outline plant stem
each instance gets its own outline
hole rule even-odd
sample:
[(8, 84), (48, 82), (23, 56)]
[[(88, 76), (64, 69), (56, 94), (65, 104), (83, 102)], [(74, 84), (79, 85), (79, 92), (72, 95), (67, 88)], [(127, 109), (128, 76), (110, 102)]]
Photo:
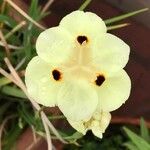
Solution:
[(122, 24), (121, 24), (110, 26), (107, 27), (107, 31), (113, 30), (125, 27), (130, 25), (130, 23), (124, 23)]
[(27, 22), (23, 21), (20, 23), (15, 27), (8, 33), (5, 35), (5, 39), (7, 39), (13, 34), (25, 25), (26, 23)]
[(7, 57), (10, 58), (10, 50), (6, 40), (1, 29), (0, 30), (0, 38), (2, 42), (4, 45)]
[(55, 0), (49, 0), (43, 8), (41, 12), (41, 14), (43, 14), (47, 11), (50, 6), (54, 1)]
[(149, 10), (149, 8), (145, 8), (143, 9), (142, 9), (135, 11), (127, 13), (123, 15), (122, 15), (112, 18), (105, 20), (105, 24), (108, 24), (116, 22), (124, 19), (129, 17), (134, 16), (138, 14)]
[(85, 0), (85, 1), (79, 8), (79, 10), (83, 11), (89, 4), (92, 0)]

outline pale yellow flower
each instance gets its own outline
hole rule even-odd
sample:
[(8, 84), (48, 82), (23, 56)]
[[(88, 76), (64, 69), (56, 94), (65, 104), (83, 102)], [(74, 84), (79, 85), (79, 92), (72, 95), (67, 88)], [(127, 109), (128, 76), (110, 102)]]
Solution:
[[(60, 109), (70, 122), (88, 122), (96, 111), (105, 112), (110, 112), (120, 107), (129, 97), (131, 85), (130, 79), (126, 72), (123, 69), (128, 62), (130, 49), (128, 45), (120, 39), (112, 34), (106, 33), (106, 27), (102, 19), (95, 14), (90, 12), (74, 11), (62, 19), (59, 26), (48, 29), (40, 34), (36, 42), (37, 56), (32, 59), (26, 68), (25, 79), (26, 84), (29, 95), (36, 101), (41, 104), (47, 106), (58, 106)], [(91, 128), (94, 133), (93, 127), (88, 126), (87, 130)]]
[(87, 122), (81, 121), (74, 121), (68, 120), (72, 127), (76, 129), (76, 130), (84, 135), (85, 135), (88, 130), (92, 130), (93, 134), (98, 137), (101, 138), (102, 138), (103, 134), (108, 126), (110, 122), (111, 118), (111, 114), (108, 112), (102, 112), (96, 111), (90, 119), (91, 120), (85, 121)]

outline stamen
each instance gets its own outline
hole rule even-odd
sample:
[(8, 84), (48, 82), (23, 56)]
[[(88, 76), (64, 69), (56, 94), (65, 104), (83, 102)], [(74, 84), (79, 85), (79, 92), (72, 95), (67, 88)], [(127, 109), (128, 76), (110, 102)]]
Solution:
[(88, 42), (88, 38), (85, 36), (79, 36), (78, 35), (77, 40), (79, 43), (80, 44), (82, 45), (85, 41), (87, 43)]
[(52, 73), (54, 80), (58, 81), (59, 80), (61, 79), (61, 73), (57, 70), (53, 70)]
[(105, 80), (105, 77), (102, 75), (98, 75), (96, 80), (95, 81), (95, 82), (97, 86), (101, 86)]

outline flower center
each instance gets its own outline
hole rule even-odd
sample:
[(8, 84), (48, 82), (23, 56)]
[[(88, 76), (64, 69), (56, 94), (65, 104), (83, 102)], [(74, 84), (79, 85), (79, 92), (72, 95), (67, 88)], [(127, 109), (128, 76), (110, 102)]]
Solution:
[[(98, 86), (101, 86), (105, 80), (105, 78), (102, 74), (100, 70), (97, 70), (97, 67), (93, 64), (92, 60), (91, 45), (85, 43), (88, 42), (88, 38), (85, 36), (78, 36), (77, 38), (78, 44), (77, 42), (74, 48), (74, 52), (73, 53), (66, 63), (61, 65), (61, 66), (65, 72), (65, 74), (69, 74), (70, 78), (80, 79), (84, 79), (89, 81)], [(98, 71), (100, 73), (97, 75)], [(82, 45), (79, 45), (80, 44)]]
[(88, 42), (88, 38), (85, 36), (78, 36), (77, 39), (78, 42), (81, 46), (85, 41), (87, 43)]
[(54, 80), (58, 81), (59, 80), (61, 79), (61, 73), (57, 70), (53, 70), (52, 73)]
[(105, 77), (102, 75), (98, 75), (96, 80), (95, 81), (95, 82), (97, 86), (101, 86), (105, 80)]

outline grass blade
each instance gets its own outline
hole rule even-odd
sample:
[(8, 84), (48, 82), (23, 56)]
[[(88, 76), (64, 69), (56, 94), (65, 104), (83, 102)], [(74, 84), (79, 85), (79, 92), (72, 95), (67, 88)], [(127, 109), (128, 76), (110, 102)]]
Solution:
[(150, 150), (150, 144), (145, 141), (145, 140), (133, 132), (125, 127), (123, 128), (126, 133), (130, 139), (133, 143), (134, 144), (135, 144), (138, 149), (141, 150)]
[(126, 18), (137, 15), (138, 14), (149, 10), (149, 8), (145, 8), (143, 9), (142, 9), (135, 11), (127, 13), (123, 15), (122, 15), (112, 18), (105, 20), (105, 24), (110, 24), (115, 22), (120, 21)]
[(107, 27), (107, 31), (113, 30), (125, 27), (131, 25), (128, 23), (124, 23), (122, 24), (115, 25), (109, 26)]
[(92, 0), (85, 0), (85, 2), (80, 6), (79, 10), (81, 10), (81, 11), (85, 9), (90, 3)]
[(133, 143), (129, 142), (124, 144), (122, 144), (130, 150), (140, 150), (138, 149), (137, 148)]
[(11, 82), (8, 78), (4, 77), (0, 78), (0, 87), (5, 85), (11, 83)]
[(147, 141), (148, 143), (150, 140), (149, 131), (147, 127), (143, 118), (141, 118), (140, 123), (141, 137)]
[(17, 24), (11, 17), (1, 14), (0, 15), (0, 22), (4, 23), (9, 26), (9, 27), (14, 28)]
[(7, 95), (17, 97), (26, 99), (27, 98), (23, 92), (21, 92), (23, 91), (19, 89), (11, 86), (4, 86), (1, 90), (1, 92)]

